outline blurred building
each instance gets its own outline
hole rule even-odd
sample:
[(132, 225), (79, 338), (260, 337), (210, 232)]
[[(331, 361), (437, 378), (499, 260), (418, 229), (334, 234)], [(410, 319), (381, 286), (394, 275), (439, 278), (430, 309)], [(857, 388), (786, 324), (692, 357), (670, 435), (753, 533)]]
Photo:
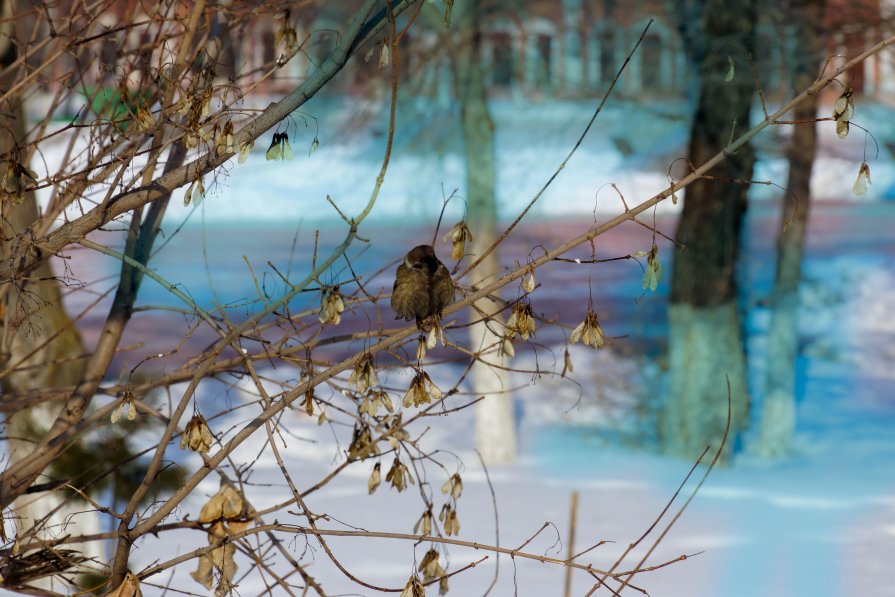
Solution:
[[(682, 39), (685, 23), (699, 17), (687, 13), (690, 2), (666, 0), (639, 0), (635, 2), (607, 0), (485, 0), (486, 13), (482, 27), (482, 58), (492, 96), (521, 99), (590, 97), (607, 88), (648, 24), (653, 20), (619, 82), (615, 93), (633, 98), (658, 99), (688, 96), (694, 85)], [(828, 0), (822, 31), (833, 66), (858, 54), (893, 31), (895, 0)], [(419, 18), (404, 38), (399, 52), (405, 90), (416, 95), (450, 95), (449, 65), (443, 50), (443, 28), (431, 27), (431, 21)], [(790, 97), (788, 57), (799, 51), (789, 34), (792, 24), (784, 3), (765, 1), (760, 8), (754, 62), (766, 97)], [(308, 52), (290, 62), (264, 89), (286, 88), (324, 56), (336, 41), (334, 32), (345, 19), (333, 2), (325, 8), (308, 8), (295, 23), (309, 39)], [(895, 94), (895, 52), (889, 50), (876, 55), (850, 71), (848, 83), (860, 94)], [(243, 36), (242, 56), (251, 56), (257, 67), (271, 62), (277, 49), (271, 47), (275, 23), (258, 21), (259, 33)], [(346, 90), (363, 87), (368, 79), (380, 79), (377, 55), (366, 63), (362, 57), (353, 61), (339, 83)], [(749, 68), (749, 57), (735, 48), (717, 50), (720, 70), (726, 72), (729, 54), (741, 68)], [(441, 2), (429, 3), (440, 10)]]
[[(484, 0), (487, 12), (482, 22), (482, 58), (492, 97), (530, 100), (592, 97), (606, 89), (643, 33), (643, 39), (615, 89), (616, 95), (628, 99), (671, 99), (691, 96), (697, 86), (683, 46), (682, 33), (697, 16), (686, 13), (694, 3), (681, 0)], [(218, 79), (262, 97), (286, 93), (307, 77), (338, 43), (339, 33), (355, 8), (356, 2), (256, 2), (224, 2), (213, 15), (213, 34), (219, 38), (215, 59)], [(124, 77), (131, 89), (142, 86), (167, 60), (152, 28), (133, 26), (153, 19), (142, 2), (123, 0), (111, 3), (90, 32), (100, 38), (98, 59), (85, 75), (88, 86), (112, 87)], [(822, 31), (833, 64), (856, 55), (894, 30), (895, 0), (828, 0)], [(400, 42), (399, 57), (402, 74), (402, 92), (415, 96), (448, 98), (452, 95), (450, 69), (443, 38), (447, 31), (437, 20), (419, 17)], [(800, 49), (793, 46), (785, 4), (762, 0), (754, 61), (766, 98), (790, 97), (788, 58)], [(859, 93), (895, 98), (895, 52), (890, 48), (851, 70), (848, 83)], [(378, 65), (381, 45), (355, 58), (329, 87), (344, 93), (367, 94), (372, 85), (388, 85)], [(54, 61), (43, 80), (46, 91), (55, 91), (84, 60), (73, 54)], [(738, 48), (718, 49), (719, 69), (724, 73), (730, 56), (744, 69), (750, 60)], [(281, 34), (285, 24), (294, 29), (300, 51), (288, 61)], [(192, 2), (176, 2), (173, 27), (187, 20)], [(425, 0), (424, 10), (444, 10), (441, 1)], [(29, 61), (41, 60), (37, 53)]]

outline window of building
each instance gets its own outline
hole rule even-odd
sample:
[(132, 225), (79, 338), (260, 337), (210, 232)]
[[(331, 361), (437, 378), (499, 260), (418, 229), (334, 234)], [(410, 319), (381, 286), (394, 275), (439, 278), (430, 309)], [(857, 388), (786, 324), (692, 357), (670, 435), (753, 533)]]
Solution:
[(548, 35), (542, 34), (537, 36), (535, 46), (535, 85), (539, 88), (545, 89), (550, 87), (552, 75), (552, 38)]
[(512, 85), (514, 78), (514, 60), (512, 38), (508, 33), (495, 33), (492, 38), (492, 69), (493, 85), (500, 87), (508, 87)]
[(616, 73), (615, 46), (615, 33), (611, 30), (603, 30), (599, 36), (599, 52), (600, 80), (606, 82), (611, 81)]
[(659, 90), (662, 86), (662, 40), (660, 36), (655, 34), (648, 34), (643, 39), (640, 56), (641, 64), (641, 74), (642, 88), (646, 90)]

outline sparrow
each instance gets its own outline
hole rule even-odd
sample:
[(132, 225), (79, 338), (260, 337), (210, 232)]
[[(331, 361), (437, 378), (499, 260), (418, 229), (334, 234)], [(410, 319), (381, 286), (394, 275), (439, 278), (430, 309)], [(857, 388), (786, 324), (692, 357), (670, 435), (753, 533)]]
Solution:
[(397, 268), (395, 281), (391, 298), (391, 306), (396, 315), (395, 319), (415, 320), (420, 330), (426, 331), (431, 325), (427, 326), (425, 321), (434, 316), (440, 318), (443, 310), (454, 301), (455, 291), (448, 269), (437, 257), (432, 246), (420, 245), (408, 252), (403, 261)]

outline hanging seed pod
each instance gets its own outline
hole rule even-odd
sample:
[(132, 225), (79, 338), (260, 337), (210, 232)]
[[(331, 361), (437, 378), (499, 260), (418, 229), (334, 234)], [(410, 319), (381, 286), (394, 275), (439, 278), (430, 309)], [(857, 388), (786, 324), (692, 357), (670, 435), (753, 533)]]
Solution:
[(867, 188), (871, 181), (870, 178), (870, 173), (869, 166), (866, 162), (862, 162), (857, 179), (856, 180), (853, 187), (853, 191), (856, 196), (862, 196), (867, 192)]
[(400, 597), (426, 597), (426, 591), (424, 586), (416, 575), (411, 576), (400, 595)]
[(344, 311), (345, 305), (338, 286), (328, 288), (324, 289), (321, 301), (321, 307), (318, 318), (321, 323), (331, 323), (337, 326), (341, 320), (341, 313)]
[(510, 317), (507, 322), (506, 327), (508, 335), (511, 339), (516, 333), (524, 340), (528, 340), (530, 336), (535, 334), (535, 322), (532, 309), (530, 305), (527, 301), (520, 301), (514, 306)]
[(463, 486), (461, 478), (459, 474), (455, 473), (444, 483), (441, 489), (442, 494), (450, 494), (455, 500), (459, 498), (462, 493)]
[(188, 206), (191, 202), (196, 182), (194, 180), (190, 185), (187, 190), (184, 194), (183, 202), (184, 206)]
[(581, 324), (574, 329), (569, 338), (569, 342), (574, 344), (580, 340), (586, 345), (596, 349), (604, 347), (604, 337), (596, 315), (590, 307), (588, 307), (584, 320)]
[(111, 415), (111, 423), (115, 424), (119, 421), (122, 414), (126, 409), (127, 412), (127, 419), (131, 421), (135, 420), (137, 415), (135, 404), (135, 398), (133, 393), (129, 386), (124, 389), (122, 394), (121, 401)]
[(445, 236), (444, 240), (449, 240), (452, 244), (452, 251), (451, 258), (457, 260), (462, 259), (465, 253), (465, 244), (472, 241), (473, 237), (466, 224), (465, 221), (460, 221), (455, 224)]
[(412, 475), (404, 464), (396, 457), (391, 468), (388, 472), (386, 478), (386, 482), (390, 482), (392, 486), (401, 492), (408, 487), (408, 485), (415, 485), (415, 481)]
[(193, 203), (195, 207), (199, 207), (204, 199), (205, 197), (205, 190), (202, 178), (200, 177), (196, 182), (196, 188), (193, 194), (192, 199)]
[(659, 257), (658, 247), (654, 241), (651, 249), (647, 256), (647, 267), (643, 275), (642, 284), (642, 289), (646, 290), (655, 291), (660, 280), (663, 269)]
[(352, 441), (348, 449), (348, 458), (351, 460), (362, 459), (378, 455), (380, 451), (377, 445), (373, 441), (370, 429), (367, 424), (357, 424), (354, 429)]
[(440, 340), (441, 346), (445, 346), (443, 331), (440, 321), (437, 317), (433, 317), (433, 324), (427, 336), (426, 345), (428, 349), (434, 349)]
[(368, 481), (368, 494), (373, 494), (381, 483), (381, 463), (377, 462), (374, 466), (373, 470)]
[(188, 447), (191, 451), (198, 452), (209, 452), (213, 441), (213, 437), (205, 419), (201, 414), (195, 414), (187, 424), (186, 428), (181, 437), (180, 448), (185, 449)]
[(265, 157), (267, 161), (272, 161), (280, 159), (281, 151), (281, 133), (274, 133), (273, 138), (271, 144), (268, 149), (265, 153)]
[(404, 398), (403, 403), (404, 407), (417, 406), (430, 403), (432, 399), (439, 400), (442, 398), (442, 393), (438, 387), (433, 383), (428, 375), (425, 371), (422, 371), (414, 377)]
[(502, 354), (509, 358), (515, 357), (515, 351), (513, 343), (510, 337), (504, 336), (501, 342), (500, 350)]
[(384, 40), (382, 46), (380, 53), (379, 62), (378, 64), (379, 68), (384, 68), (388, 66), (390, 61), (390, 52), (388, 44), (388, 40)]
[(373, 355), (368, 352), (363, 355), (356, 363), (354, 369), (349, 378), (349, 383), (354, 384), (359, 393), (363, 393), (379, 384), (378, 379), (378, 375), (375, 366)]
[(572, 373), (574, 370), (573, 364), (570, 355), (568, 348), (564, 349), (564, 365), (561, 374), (562, 377), (565, 377), (567, 373)]
[(846, 88), (833, 105), (833, 112), (832, 116), (834, 120), (838, 121), (840, 120), (849, 121), (853, 118), (854, 110), (854, 96), (852, 88)]
[(315, 392), (313, 387), (310, 387), (305, 393), (301, 406), (305, 409), (306, 414), (309, 416), (313, 416), (314, 412), (314, 404)]
[(415, 534), (430, 535), (432, 531), (434, 518), (431, 510), (426, 510), (415, 524), (413, 528), (413, 533)]
[(530, 268), (527, 274), (523, 277), (523, 281), (522, 286), (525, 291), (530, 293), (535, 289), (536, 285), (534, 274), (534, 269)]
[(460, 528), (460, 523), (457, 514), (456, 509), (446, 502), (439, 513), (439, 521), (443, 523), (444, 532), (447, 536), (458, 535)]
[(254, 146), (254, 141), (248, 141), (241, 144), (239, 151), (238, 163), (241, 164), (245, 163)]
[(853, 90), (847, 87), (834, 104), (832, 116), (836, 123), (836, 130), (837, 134), (840, 138), (844, 138), (848, 135), (849, 129), (849, 123), (854, 114), (854, 103)]
[(289, 141), (288, 134), (284, 132), (281, 136), (281, 160), (291, 160), (295, 157)]
[(420, 563), (417, 571), (423, 574), (424, 582), (428, 582), (445, 575), (445, 572), (439, 562), (439, 552), (434, 548), (427, 551)]

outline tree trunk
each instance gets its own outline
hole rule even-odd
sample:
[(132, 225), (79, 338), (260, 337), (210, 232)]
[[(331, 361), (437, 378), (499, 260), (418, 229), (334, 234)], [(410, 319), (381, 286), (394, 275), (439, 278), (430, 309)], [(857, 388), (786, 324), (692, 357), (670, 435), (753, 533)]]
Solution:
[[(667, 400), (660, 416), (660, 436), (665, 450), (689, 459), (697, 458), (709, 444), (716, 449), (723, 436), (728, 414), (727, 383), (729, 379), (732, 403), (731, 432), (723, 457), (728, 457), (737, 432), (746, 426), (749, 408), (744, 349), (737, 306), (736, 268), (748, 188), (742, 181), (751, 179), (754, 160), (752, 149), (747, 146), (727, 158), (706, 177), (688, 187), (676, 237), (682, 248), (675, 250), (669, 317), (669, 380)], [(752, 52), (755, 9), (752, 0), (707, 0), (702, 4), (699, 43), (687, 43), (691, 58), (699, 72), (700, 89), (690, 139), (689, 160), (696, 167), (725, 147), (732, 135), (748, 129), (754, 86), (747, 57)], [(729, 71), (728, 52), (737, 67), (731, 81), (725, 80)]]
[[(817, 139), (816, 122), (819, 95), (812, 95), (793, 109), (793, 120), (805, 122), (794, 127), (788, 153), (790, 167), (778, 239), (775, 285), (771, 299), (771, 319), (768, 336), (766, 384), (758, 437), (753, 447), (756, 453), (766, 457), (776, 457), (787, 453), (790, 449), (796, 421), (795, 372), (797, 354), (798, 290), (801, 277), (801, 265), (810, 201), (810, 184)], [(823, 51), (820, 32), (823, 3), (809, 0), (794, 1), (787, 20), (795, 25), (795, 55), (792, 60), (794, 90), (801, 90), (812, 84), (818, 73)]]
[[(0, 307), (0, 367), (16, 369), (0, 380), (4, 397), (34, 391), (76, 385), (84, 369), (84, 350), (80, 335), (64, 310), (59, 285), (47, 260), (25, 278), (4, 287)], [(57, 536), (100, 532), (98, 515), (80, 503), (63, 503), (65, 493), (55, 491), (24, 495), (13, 503), (15, 526), (20, 536), (34, 531), (33, 539), (51, 539)], [(60, 409), (60, 402), (36, 406), (10, 415), (6, 421), (9, 463), (14, 463), (31, 452), (35, 443), (51, 425)], [(7, 195), (2, 202), (2, 220), (0, 224), (0, 259), (7, 259), (13, 247), (39, 217), (37, 201), (33, 192), (25, 192), (19, 204)], [(27, 154), (18, 154), (17, 148), (24, 146), (26, 139), (26, 115), (21, 99), (15, 94), (0, 102), (0, 153), (27, 165)], [(5, 68), (17, 58), (16, 45), (0, 33), (0, 89), (10, 89), (18, 73)], [(12, 23), (12, 2), (4, 2), (1, 21)], [(83, 547), (88, 557), (101, 557), (98, 543)], [(6, 161), (0, 164), (0, 178), (7, 173)], [(42, 588), (51, 588), (45, 582)], [(9, 34), (14, 35), (10, 25)]]
[[(455, 31), (453, 49), (453, 66), (456, 94), (460, 104), (466, 168), (467, 221), (474, 238), (468, 259), (475, 260), (497, 237), (497, 210), (495, 192), (495, 165), (494, 126), (489, 114), (483, 73), (480, 64), (479, 4), (477, 0), (456, 3), (453, 11)], [(503, 327), (496, 313), (500, 306), (490, 299), (476, 302), (472, 315), (473, 322), (482, 319), (482, 314), (492, 317), (492, 321), (474, 323), (470, 329), (472, 350), (485, 352), (473, 366), (471, 378), (475, 394), (485, 398), (476, 405), (476, 446), (487, 464), (511, 462), (516, 456), (516, 436), (512, 397), (509, 393), (509, 379), (505, 369), (506, 359), (500, 349)], [(469, 274), (469, 285), (477, 289), (485, 282), (494, 280), (500, 273), (498, 251), (494, 251)]]

